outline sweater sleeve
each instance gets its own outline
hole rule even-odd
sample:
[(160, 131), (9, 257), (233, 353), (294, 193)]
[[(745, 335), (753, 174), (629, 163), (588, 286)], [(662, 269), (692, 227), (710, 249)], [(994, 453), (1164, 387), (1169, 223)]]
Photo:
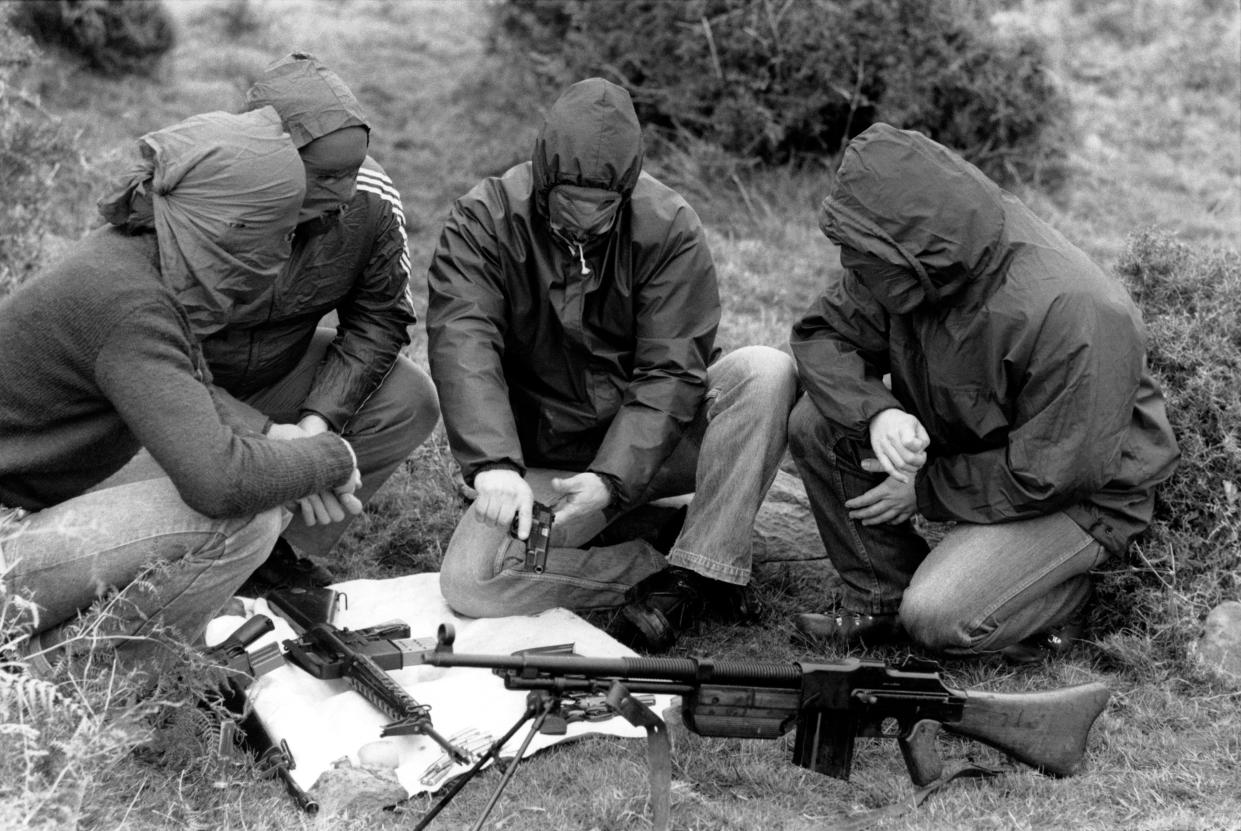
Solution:
[(223, 421), (207, 383), (208, 377), (196, 353), (179, 313), (170, 299), (166, 302), (153, 301), (136, 308), (112, 333), (99, 352), (95, 366), (96, 382), (129, 428), (169, 476), (187, 505), (209, 517), (249, 515), (345, 483), (353, 471), (352, 452), (343, 439), (331, 434), (281, 442), (238, 430)]

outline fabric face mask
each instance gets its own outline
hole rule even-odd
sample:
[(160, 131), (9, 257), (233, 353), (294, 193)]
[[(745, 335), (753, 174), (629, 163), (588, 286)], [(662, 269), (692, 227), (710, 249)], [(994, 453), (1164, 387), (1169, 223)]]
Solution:
[(877, 256), (842, 246), (840, 257), (842, 266), (851, 271), (863, 285), (890, 314), (901, 315), (910, 313), (925, 301), (926, 295), (916, 275), (908, 268), (891, 264)]
[(567, 185), (558, 185), (551, 190), (548, 203), (550, 224), (553, 232), (571, 244), (584, 246), (605, 235), (615, 225), (622, 199), (619, 193), (602, 189)]

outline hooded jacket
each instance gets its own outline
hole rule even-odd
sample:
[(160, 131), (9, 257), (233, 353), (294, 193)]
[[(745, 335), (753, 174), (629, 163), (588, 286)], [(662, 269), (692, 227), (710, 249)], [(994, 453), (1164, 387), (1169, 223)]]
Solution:
[[(482, 469), (503, 465), (523, 472), (528, 465), (591, 471), (604, 476), (615, 490), (613, 508), (636, 501), (677, 442), (702, 403), (720, 312), (716, 274), (698, 216), (678, 194), (642, 171), (641, 131), (626, 91), (598, 78), (571, 86), (552, 107), (536, 140), (532, 160), (482, 182), (453, 205), (429, 268), (428, 334), (430, 367), (451, 445), (468, 483)], [(578, 250), (552, 234), (548, 221), (548, 195), (556, 185), (599, 188), (619, 193), (623, 199), (615, 224), (603, 239)]]
[[(335, 311), (338, 331), (300, 411), (319, 414), (339, 433), (389, 373), (402, 349), (410, 342), (409, 327), (417, 322), (409, 287), (410, 265), (401, 195), (380, 165), (368, 156), (358, 174), (356, 192), (341, 218), (319, 234), (300, 227), (294, 238), (292, 255), (277, 279), (244, 303), (231, 308), (226, 326), (204, 340), (203, 347), (218, 386), (241, 398), (268, 387), (291, 371), (303, 357), (321, 318)], [(248, 108), (274, 107), (298, 147), (343, 127), (367, 125), (359, 104), (340, 79), (310, 56), (295, 53), (274, 64), (246, 96)]]
[[(857, 272), (846, 270), (831, 281), (816, 305), (793, 328), (792, 349), (808, 394), (825, 419), (863, 438), (870, 419), (884, 408), (900, 408), (917, 416), (932, 437), (927, 463), (916, 475), (917, 508), (926, 518), (985, 524), (1031, 518), (1062, 509), (1110, 551), (1118, 554), (1151, 520), (1154, 487), (1172, 474), (1179, 456), (1161, 394), (1145, 364), (1145, 332), (1139, 312), (1120, 282), (1107, 277), (1075, 246), (964, 160), (922, 135), (878, 123), (861, 134), (847, 148), (836, 180), (820, 211), (821, 228), (832, 241), (887, 262), (886, 282), (868, 289)], [(892, 308), (897, 293), (908, 299), (911, 288), (922, 299), (906, 313), (890, 314), (875, 292)], [(881, 379), (891, 373), (890, 391)]]
[[(271, 441), (247, 428), (247, 420), (228, 401), (217, 397), (180, 296), (204, 297), (199, 280), (226, 289), (272, 279), (286, 258), (304, 187), (302, 165), (271, 109), (242, 114), (208, 113), (144, 136), (140, 142), (147, 164), (138, 181), (150, 183), (153, 228), (146, 230), (109, 227), (98, 229), (0, 303), (0, 503), (36, 511), (79, 496), (124, 466), (141, 447), (148, 450), (190, 507), (211, 517), (251, 515), (346, 482), (354, 468), (353, 453), (341, 437), (325, 434), (295, 441)], [(118, 220), (130, 212), (123, 197), (107, 203)]]

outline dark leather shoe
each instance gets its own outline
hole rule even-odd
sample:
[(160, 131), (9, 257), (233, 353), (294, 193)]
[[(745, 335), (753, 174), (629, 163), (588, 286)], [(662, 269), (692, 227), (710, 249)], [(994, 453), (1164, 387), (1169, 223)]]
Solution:
[(327, 569), (308, 558), (299, 556), (286, 540), (279, 538), (269, 556), (235, 593), (247, 597), (264, 597), (274, 590), (290, 588), (319, 588), (329, 586), (337, 580)]
[(794, 616), (794, 626), (801, 637), (817, 649), (830, 646), (841, 647), (853, 645), (876, 646), (905, 640), (905, 635), (897, 614), (869, 614), (843, 611), (833, 615), (806, 613), (799, 613)]
[(1083, 616), (1075, 616), (1061, 625), (1035, 634), (1023, 640), (998, 650), (1006, 662), (1016, 665), (1028, 665), (1037, 664), (1065, 654), (1070, 650), (1075, 642), (1081, 640), (1084, 633), (1085, 625)]
[(632, 645), (656, 652), (666, 651), (674, 644), (679, 634), (692, 626), (698, 621), (708, 617), (735, 616), (737, 612), (753, 611), (754, 602), (746, 599), (745, 587), (728, 584), (705, 577), (691, 570), (677, 566), (669, 566), (639, 582), (626, 593), (626, 603), (621, 609), (621, 617), (631, 626)]

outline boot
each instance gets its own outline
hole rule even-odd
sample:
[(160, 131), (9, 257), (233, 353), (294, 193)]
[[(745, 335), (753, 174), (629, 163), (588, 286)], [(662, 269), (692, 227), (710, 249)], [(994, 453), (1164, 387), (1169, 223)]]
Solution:
[(668, 651), (680, 634), (705, 617), (735, 617), (739, 614), (754, 615), (753, 601), (747, 597), (744, 587), (713, 580), (684, 567), (670, 566), (639, 582), (626, 593), (626, 603), (621, 610), (621, 616), (636, 631), (633, 645), (655, 652)]
[(897, 614), (869, 614), (842, 610), (834, 615), (799, 613), (794, 616), (794, 626), (801, 638), (818, 649), (859, 645), (865, 648), (904, 641), (906, 637)]
[(289, 543), (279, 537), (269, 556), (235, 593), (242, 597), (265, 597), (273, 590), (288, 588), (318, 588), (327, 586), (335, 582), (334, 576), (326, 569), (308, 558), (299, 556)]

